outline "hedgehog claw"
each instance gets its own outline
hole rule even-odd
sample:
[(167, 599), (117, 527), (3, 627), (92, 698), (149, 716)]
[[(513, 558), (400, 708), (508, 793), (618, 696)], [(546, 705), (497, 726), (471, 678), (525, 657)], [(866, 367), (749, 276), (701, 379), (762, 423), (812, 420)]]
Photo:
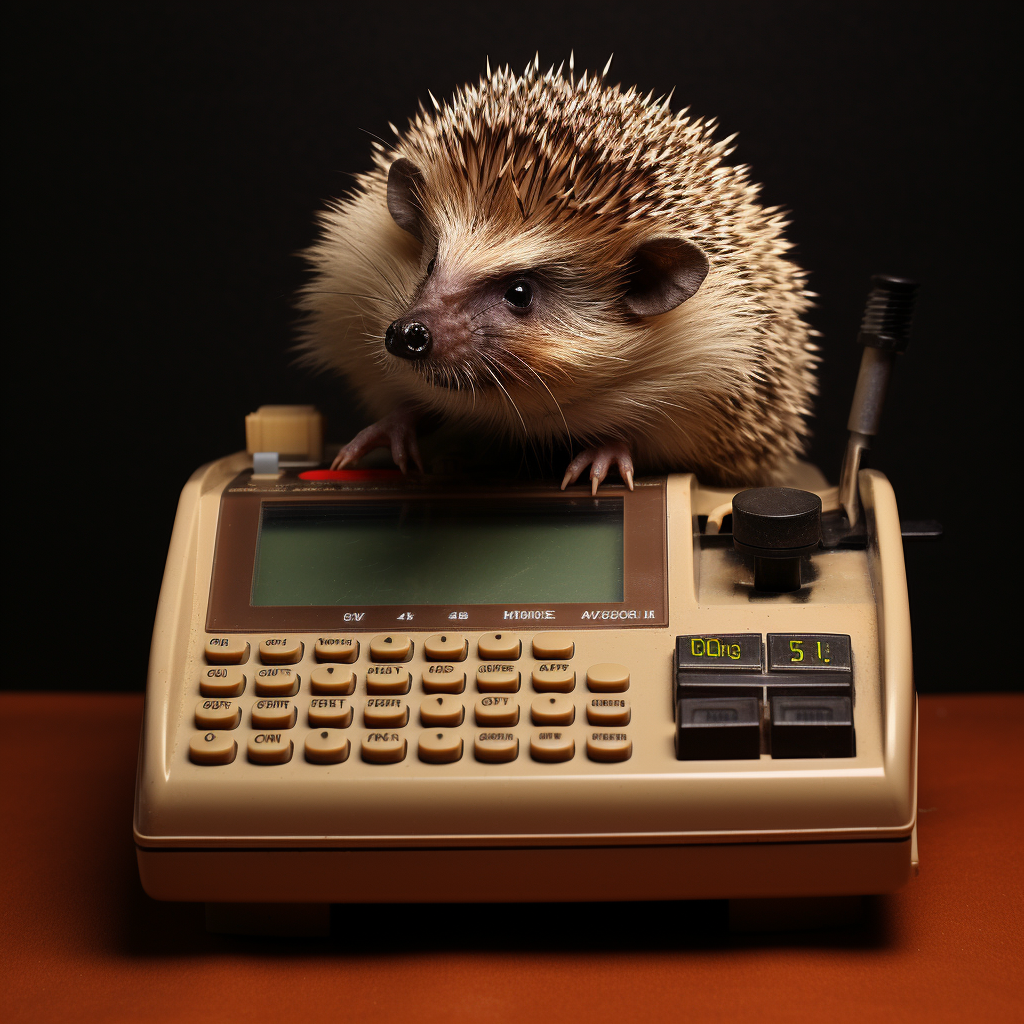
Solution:
[(575, 482), (586, 467), (591, 466), (590, 475), (592, 496), (596, 494), (600, 485), (605, 479), (611, 466), (615, 465), (620, 475), (630, 489), (633, 490), (634, 467), (628, 445), (624, 442), (616, 442), (586, 450), (575, 457), (569, 464), (561, 485), (563, 490), (570, 484)]
[(389, 447), (392, 459), (404, 475), (408, 472), (409, 457), (420, 471), (424, 471), (415, 431), (415, 427), (418, 416), (414, 409), (403, 405), (377, 422), (362, 430), (346, 445), (340, 450), (331, 465), (331, 469), (343, 469), (354, 464), (370, 451), (382, 447)]

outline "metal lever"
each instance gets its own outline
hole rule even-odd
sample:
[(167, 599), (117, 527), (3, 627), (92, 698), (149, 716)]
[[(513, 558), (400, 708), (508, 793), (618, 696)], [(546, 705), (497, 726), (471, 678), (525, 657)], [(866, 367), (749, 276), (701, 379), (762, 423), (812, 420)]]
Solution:
[(851, 529), (857, 525), (861, 511), (858, 497), (857, 478), (863, 452), (870, 447), (871, 440), (879, 431), (881, 416), (896, 354), (905, 350), (908, 343), (913, 308), (918, 285), (911, 280), (883, 275), (874, 275), (858, 339), (864, 349), (848, 422), (850, 434), (840, 474), (839, 499)]

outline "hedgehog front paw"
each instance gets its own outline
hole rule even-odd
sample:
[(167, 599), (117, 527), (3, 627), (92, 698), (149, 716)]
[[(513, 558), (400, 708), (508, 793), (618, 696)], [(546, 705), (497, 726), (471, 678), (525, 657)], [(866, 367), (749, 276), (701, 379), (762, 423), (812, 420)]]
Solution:
[(415, 426), (419, 416), (415, 409), (409, 406), (402, 406), (372, 425), (362, 430), (346, 445), (340, 450), (331, 465), (331, 469), (342, 469), (352, 465), (375, 448), (386, 447), (390, 449), (392, 459), (404, 474), (408, 472), (409, 457), (420, 471), (424, 471), (416, 436)]
[(615, 442), (610, 444), (588, 449), (578, 455), (570, 462), (561, 485), (563, 490), (570, 484), (575, 482), (585, 468), (591, 466), (590, 475), (592, 494), (596, 495), (599, 486), (605, 479), (612, 464), (616, 466), (620, 475), (630, 489), (633, 490), (633, 477), (634, 469), (629, 447), (625, 442)]

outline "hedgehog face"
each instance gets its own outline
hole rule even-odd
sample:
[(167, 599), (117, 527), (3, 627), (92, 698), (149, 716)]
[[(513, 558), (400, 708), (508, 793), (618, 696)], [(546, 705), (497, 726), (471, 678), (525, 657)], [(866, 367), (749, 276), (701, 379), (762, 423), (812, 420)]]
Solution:
[(386, 351), (429, 386), (474, 395), (478, 388), (517, 392), (571, 388), (574, 382), (587, 387), (584, 353), (622, 344), (624, 334), (643, 332), (645, 321), (675, 308), (696, 292), (708, 272), (707, 258), (689, 239), (623, 233), (613, 253), (582, 248), (572, 233), (566, 238), (546, 224), (533, 228), (512, 218), (487, 216), (487, 197), (464, 195), (462, 203), (452, 206), (431, 200), (431, 181), (409, 159), (399, 158), (390, 166), (386, 202), (394, 222), (421, 242), (421, 280), (406, 310), (387, 327), (383, 340)]

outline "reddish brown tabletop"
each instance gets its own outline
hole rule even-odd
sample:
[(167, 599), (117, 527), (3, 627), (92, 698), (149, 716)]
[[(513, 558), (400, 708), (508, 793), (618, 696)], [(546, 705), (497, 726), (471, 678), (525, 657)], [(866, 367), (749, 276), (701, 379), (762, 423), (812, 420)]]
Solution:
[(6, 695), (2, 696), (3, 853), (0, 1016), (9, 1021), (284, 1021), (515, 1022), (752, 1021), (819, 1022), (1016, 1020), (1024, 1017), (1024, 893), (1022, 889), (1024, 696), (922, 697), (920, 729), (920, 875), (897, 894), (871, 900), (864, 923), (852, 927), (798, 932), (736, 933), (726, 929), (719, 904), (613, 904), (426, 907), (359, 906), (336, 911), (332, 939), (272, 940), (207, 934), (200, 905), (155, 903), (143, 894), (138, 880), (131, 831), (133, 787), (142, 702), (138, 695)]

